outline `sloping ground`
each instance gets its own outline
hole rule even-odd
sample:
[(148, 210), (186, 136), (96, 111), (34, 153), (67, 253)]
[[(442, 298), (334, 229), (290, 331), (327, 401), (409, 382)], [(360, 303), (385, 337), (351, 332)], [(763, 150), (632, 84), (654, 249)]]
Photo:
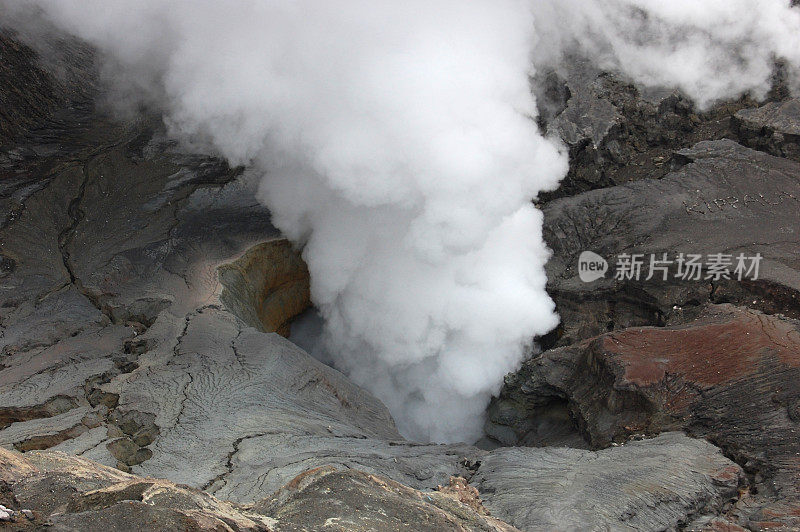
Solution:
[(314, 470), (294, 479), (271, 498), (249, 506), (241, 506), (220, 500), (199, 490), (163, 480), (134, 476), (95, 463), (86, 459), (55, 452), (38, 452), (22, 455), (0, 449), (0, 522), (17, 530), (36, 530), (45, 527), (49, 530), (70, 531), (101, 530), (109, 532), (139, 530), (295, 531), (323, 529), (357, 531), (380, 530), (439, 531), (479, 530), (489, 532), (510, 532), (516, 529), (487, 515), (478, 502), (471, 506), (459, 500), (458, 494), (447, 489), (427, 495), (386, 479), (353, 470), (338, 472), (333, 468)]
[(45, 525), (54, 530), (232, 530), (291, 531), (328, 529), (346, 531), (390, 530), (425, 531), (512, 531), (518, 529), (491, 515), (490, 511), (526, 530), (557, 529), (594, 530), (614, 529), (659, 530), (684, 525), (694, 516), (722, 510), (736, 497), (742, 471), (707, 443), (674, 433), (620, 449), (595, 452), (566, 449), (506, 449), (486, 455), (472, 480), (486, 495), (486, 508), (475, 490), (462, 478), (451, 478), (448, 484), (424, 493), (388, 479), (356, 469), (330, 465), (307, 470), (289, 481), (270, 496), (245, 505), (224, 501), (199, 489), (159, 479), (136, 476), (97, 464), (87, 459), (53, 451), (34, 451), (23, 455), (0, 449), (0, 520), (18, 530), (33, 530)]
[(72, 40), (62, 40), (47, 44), (54, 54), (68, 60), (62, 61), (58, 66), (41, 64), (39, 55), (31, 47), (16, 39), (14, 34), (8, 31), (0, 31), (0, 147), (6, 147), (35, 126), (43, 124), (52, 119), (54, 114), (63, 111), (67, 106), (85, 103), (93, 90), (90, 74), (94, 57), (91, 50), (86, 46)]
[(492, 513), (525, 530), (672, 530), (686, 527), (697, 516), (721, 513), (727, 510), (736, 499), (743, 474), (740, 468), (725, 458), (711, 444), (676, 433), (667, 433), (656, 438), (596, 452), (567, 448), (506, 448), (495, 451), (484, 459), (472, 482), (484, 496), (486, 506)]
[[(113, 137), (90, 152), (57, 152), (42, 162), (44, 185), (25, 200), (21, 214), (0, 230), (0, 254), (15, 266), (2, 278), (2, 365), (0, 372), (0, 412), (6, 421), (0, 442), (18, 449), (58, 448), (90, 457), (108, 465), (235, 493), (239, 500), (254, 500), (267, 495), (305, 469), (326, 463), (360, 463), (362, 467), (420, 487), (432, 488), (460, 470), (459, 459), (477, 450), (463, 447), (414, 446), (403, 443), (385, 407), (373, 397), (278, 336), (250, 328), (225, 308), (217, 270), (230, 271), (268, 244), (284, 250), (261, 261), (303, 283), (303, 269), (269, 223), (269, 214), (255, 202), (253, 179), (206, 157), (177, 153), (145, 123), (115, 126), (105, 123), (100, 131)], [(261, 469), (252, 468), (253, 444), (281, 458), (263, 460)], [(352, 448), (368, 437), (373, 447)], [(291, 304), (280, 324), (296, 312)], [(280, 304), (271, 311), (279, 318)]]

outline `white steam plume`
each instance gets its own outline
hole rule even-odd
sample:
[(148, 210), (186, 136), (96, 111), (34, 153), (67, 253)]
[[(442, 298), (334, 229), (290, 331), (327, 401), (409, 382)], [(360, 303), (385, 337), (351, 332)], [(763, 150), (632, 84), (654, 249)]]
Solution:
[(785, 59), (793, 89), (797, 88), (800, 63), (800, 9), (790, 8), (790, 0), (548, 0), (537, 4), (536, 30), (540, 45), (535, 50), (535, 62), (540, 65), (557, 63), (563, 51), (577, 48), (585, 55), (595, 60), (600, 68), (621, 72), (643, 85), (679, 88), (703, 108), (717, 100), (748, 92), (762, 98), (769, 89), (775, 58)]
[(480, 435), (483, 410), (505, 374), (516, 368), (533, 336), (553, 329), (558, 320), (545, 289), (544, 264), (549, 254), (542, 240), (541, 215), (530, 202), (540, 191), (553, 189), (566, 171), (566, 157), (556, 142), (542, 137), (534, 124), (536, 109), (527, 83), (535, 65), (556, 62), (565, 49), (577, 46), (603, 66), (618, 69), (642, 83), (678, 86), (702, 103), (748, 89), (764, 92), (772, 69), (773, 54), (786, 56), (791, 65), (798, 65), (798, 14), (779, 0), (584, 0), (382, 1), (196, 0), (34, 0), (4, 4), (7, 14), (37, 5), (49, 22), (92, 43), (112, 59), (127, 87), (159, 98), (172, 133), (180, 138), (202, 138), (234, 164), (247, 164), (264, 173), (261, 195), (273, 214), (275, 224), (303, 248), (312, 276), (312, 296), (326, 322), (326, 337), (338, 366), (385, 401), (407, 437), (437, 441), (473, 440)]

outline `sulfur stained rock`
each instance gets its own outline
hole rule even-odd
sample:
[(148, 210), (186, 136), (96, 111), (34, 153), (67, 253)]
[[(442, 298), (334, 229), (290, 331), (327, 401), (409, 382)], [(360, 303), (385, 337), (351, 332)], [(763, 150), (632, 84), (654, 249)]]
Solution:
[(308, 269), (303, 260), (287, 239), (276, 239), (261, 243), (247, 250), (243, 256), (232, 262), (219, 267), (220, 281), (224, 287), (220, 298), (229, 309), (247, 324), (265, 332), (275, 332), (288, 337), (290, 320), (311, 306)]

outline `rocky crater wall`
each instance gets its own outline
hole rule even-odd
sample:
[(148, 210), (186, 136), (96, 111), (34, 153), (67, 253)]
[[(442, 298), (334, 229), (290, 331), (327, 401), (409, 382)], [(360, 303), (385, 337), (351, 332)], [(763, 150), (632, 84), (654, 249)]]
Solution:
[[(553, 77), (553, 93), (563, 97), (542, 126), (560, 132), (573, 151), (570, 178), (551, 198), (542, 198), (546, 237), (555, 254), (548, 266), (549, 289), (562, 315), (562, 326), (542, 341), (543, 350), (511, 375), (488, 411), (486, 446), (421, 444), (403, 440), (383, 403), (283, 337), (292, 318), (308, 306), (308, 273), (300, 257), (271, 225), (269, 213), (256, 200), (254, 178), (214, 158), (182, 149), (167, 138), (157, 115), (125, 120), (104, 113), (90, 98), (70, 111), (70, 85), (57, 83), (59, 72), (82, 72), (86, 57), (67, 46), (60, 65), (48, 64), (6, 33), (1, 40), (3, 97), (8, 103), (0, 152), (0, 499), (0, 519), (19, 529), (86, 529), (315, 530), (324, 527), (347, 530), (798, 530), (798, 297), (800, 288), (797, 201), (800, 171), (790, 148), (794, 103), (777, 90), (763, 108), (746, 100), (730, 102), (703, 116), (674, 94), (639, 95), (606, 73), (588, 72)], [(575, 256), (587, 247), (612, 259), (619, 253), (758, 251), (765, 257), (760, 281), (638, 282), (606, 279), (590, 286), (576, 279)], [(636, 146), (647, 125), (661, 119), (644, 145)], [(30, 84), (29, 96), (5, 88)]]

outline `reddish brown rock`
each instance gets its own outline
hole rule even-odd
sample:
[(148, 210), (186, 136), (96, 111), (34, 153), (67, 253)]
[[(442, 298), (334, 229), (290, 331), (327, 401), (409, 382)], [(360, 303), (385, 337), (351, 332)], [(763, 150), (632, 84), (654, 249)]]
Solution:
[(774, 354), (780, 363), (794, 367), (800, 366), (800, 337), (794, 323), (787, 320), (778, 320), (755, 312), (736, 310), (730, 314), (730, 319), (719, 323), (696, 323), (683, 328), (671, 329), (646, 328), (630, 329), (602, 337), (602, 349), (611, 356), (619, 358), (626, 368), (625, 379), (640, 386), (654, 385), (662, 381), (670, 373), (683, 375), (687, 379), (706, 386), (720, 385), (732, 379), (758, 371), (756, 363), (765, 355)]
[(507, 378), (505, 388), (490, 412), (504, 412), (491, 421), (511, 426), (518, 421), (509, 412), (533, 418), (545, 414), (555, 404), (565, 404), (578, 431), (595, 449), (668, 430), (682, 429), (694, 436), (707, 438), (744, 467), (750, 478), (752, 500), (741, 508), (741, 519), (768, 527), (774, 522), (785, 528), (800, 527), (800, 321), (725, 304), (708, 306), (698, 319), (686, 325), (665, 328), (639, 327), (608, 333), (575, 345), (548, 351), (526, 362), (521, 371)]

